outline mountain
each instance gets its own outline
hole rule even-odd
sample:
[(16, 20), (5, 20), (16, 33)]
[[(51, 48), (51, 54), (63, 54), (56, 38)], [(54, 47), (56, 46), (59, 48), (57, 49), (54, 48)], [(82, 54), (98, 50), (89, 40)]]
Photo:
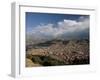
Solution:
[[(33, 63), (37, 63), (41, 65), (42, 66), (49, 66), (64, 65), (69, 65), (84, 64), (89, 64), (89, 41), (88, 39), (78, 40), (59, 40), (55, 39), (53, 40), (47, 41), (35, 44), (32, 44), (30, 48), (29, 46), (31, 45), (27, 45), (26, 48), (27, 49), (26, 52), (26, 58), (27, 58), (33, 61)], [(46, 65), (47, 64), (49, 65)]]

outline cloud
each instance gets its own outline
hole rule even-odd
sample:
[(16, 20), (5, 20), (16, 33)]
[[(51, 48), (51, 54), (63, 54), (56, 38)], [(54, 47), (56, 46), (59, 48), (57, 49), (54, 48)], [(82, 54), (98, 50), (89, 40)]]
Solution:
[(42, 24), (32, 28), (34, 29), (29, 33), (28, 32), (28, 36), (30, 36), (34, 39), (40, 40), (44, 39), (48, 40), (57, 38), (60, 39), (72, 39), (77, 38), (88, 37), (89, 33), (88, 35), (89, 29), (89, 18), (84, 18), (86, 17), (82, 16), (77, 20), (69, 20), (65, 19), (62, 21), (57, 22), (56, 27), (55, 24), (50, 23), (48, 24)]

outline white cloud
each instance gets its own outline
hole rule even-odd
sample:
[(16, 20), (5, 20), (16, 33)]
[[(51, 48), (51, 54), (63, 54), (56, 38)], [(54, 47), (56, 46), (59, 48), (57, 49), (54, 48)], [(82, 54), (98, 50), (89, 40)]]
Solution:
[(55, 38), (56, 38), (65, 34), (66, 33), (69, 37), (73, 37), (70, 35), (74, 34), (73, 35), (79, 32), (81, 32), (89, 28), (89, 19), (87, 18), (81, 17), (80, 16), (79, 21), (73, 20), (69, 20), (65, 19), (62, 21), (58, 22), (56, 26), (53, 24), (48, 24), (44, 25), (44, 24), (39, 25), (34, 28), (33, 29), (31, 33), (32, 36), (31, 37), (33, 36), (33, 38), (42, 39), (40, 38), (44, 39), (46, 38), (46, 39), (50, 38), (48, 39), (52, 38), (50, 39)]

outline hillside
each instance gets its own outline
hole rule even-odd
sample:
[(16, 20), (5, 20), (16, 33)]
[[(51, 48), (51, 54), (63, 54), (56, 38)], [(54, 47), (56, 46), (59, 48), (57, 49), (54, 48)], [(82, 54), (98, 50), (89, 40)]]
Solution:
[(35, 67), (33, 66), (35, 65), (31, 66), (33, 65), (30, 66), (27, 60), (28, 59), (29, 59), (34, 63), (32, 64), (39, 64), (36, 66), (56, 66), (60, 65), (58, 66), (63, 65), (74, 65), (85, 64), (89, 64), (89, 40), (83, 39), (85, 40), (64, 40), (66, 41), (62, 40), (53, 40), (40, 43), (36, 44), (28, 45), (26, 45), (26, 63), (27, 67)]

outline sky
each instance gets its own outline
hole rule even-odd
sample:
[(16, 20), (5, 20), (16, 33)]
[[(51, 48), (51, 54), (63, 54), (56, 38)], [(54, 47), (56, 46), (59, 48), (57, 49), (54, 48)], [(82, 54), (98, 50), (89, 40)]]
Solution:
[(54, 38), (59, 39), (79, 39), (88, 38), (89, 36), (89, 15), (83, 15), (67, 14), (61, 14), (45, 13), (38, 13), (30, 12), (26, 12), (26, 32), (27, 38), (36, 39), (38, 40), (47, 39), (45, 40), (56, 39)]

